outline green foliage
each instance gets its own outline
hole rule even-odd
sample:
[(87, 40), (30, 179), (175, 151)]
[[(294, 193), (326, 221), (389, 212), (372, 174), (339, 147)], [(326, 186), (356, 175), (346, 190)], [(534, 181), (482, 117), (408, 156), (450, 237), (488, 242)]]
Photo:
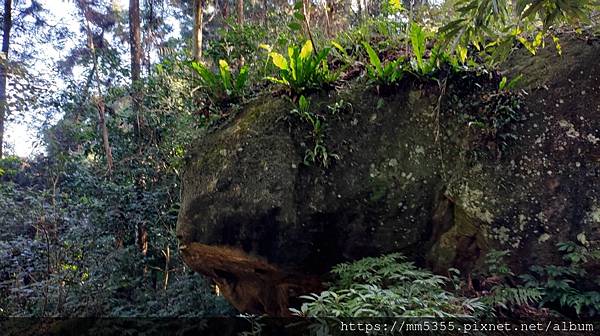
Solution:
[(405, 11), (402, 0), (388, 0), (386, 1), (382, 1), (381, 5), (381, 9), (383, 13), (388, 15), (392, 15)]
[(509, 81), (508, 81), (507, 77), (503, 76), (498, 88), (499, 91), (510, 90), (514, 89), (518, 84), (522, 78), (524, 76), (520, 75), (516, 77)]
[[(73, 82), (62, 94), (56, 95), (56, 106), (60, 106), (64, 115), (58, 123), (46, 130), (48, 156), (10, 166), (19, 170), (14, 174), (4, 174), (0, 189), (0, 294), (0, 316), (201, 316), (233, 313), (224, 299), (214, 296), (208, 283), (185, 267), (179, 254), (175, 228), (179, 206), (179, 173), (185, 152), (185, 147), (207, 123), (204, 116), (196, 113), (201, 105), (192, 94), (192, 84), (189, 80), (189, 63), (185, 63), (183, 55), (174, 55), (155, 67), (150, 77), (145, 80), (140, 141), (133, 136), (132, 129), (139, 117), (131, 110), (128, 87), (112, 87), (103, 97), (107, 105), (106, 120), (115, 162), (113, 176), (106, 176), (101, 136), (97, 130), (97, 113), (94, 102), (77, 90), (80, 83)], [(137, 245), (138, 234), (142, 229), (146, 232), (148, 248), (143, 253)], [(237, 77), (224, 72), (215, 74), (234, 87)]]
[[(46, 156), (28, 162), (10, 156), (0, 161), (0, 316), (200, 316), (233, 313), (222, 298), (215, 297), (206, 281), (187, 270), (180, 257), (174, 232), (179, 208), (180, 177), (187, 145), (223, 116), (223, 109), (260, 90), (264, 77), (278, 73), (269, 80), (283, 85), (299, 100), (293, 113), (308, 130), (304, 164), (328, 166), (339, 157), (326, 148), (327, 118), (353, 106), (340, 101), (318, 111), (304, 95), (330, 85), (342, 71), (349, 78), (360, 77), (366, 49), (368, 76), (379, 85), (396, 85), (407, 72), (431, 79), (446, 61), (455, 70), (473, 65), (481, 56), (497, 63), (519, 45), (535, 54), (550, 34), (558, 52), (562, 49), (552, 29), (564, 21), (576, 26), (586, 21), (594, 5), (592, 0), (555, 1), (551, 0), (457, 0), (457, 16), (454, 21), (426, 20), (417, 11), (406, 12), (400, 0), (381, 0), (381, 12), (370, 7), (362, 17), (337, 15), (354, 10), (348, 1), (331, 4), (331, 31), (325, 31), (321, 15), (305, 16), (302, 1), (297, 1), (292, 9), (269, 2), (246, 4), (247, 20), (240, 26), (216, 12), (204, 22), (205, 55), (212, 66), (185, 61), (192, 28), (187, 15), (181, 15), (181, 36), (177, 38), (166, 21), (188, 10), (189, 2), (165, 3), (158, 12), (147, 2), (148, 35), (144, 40), (143, 78), (133, 87), (121, 84), (131, 80), (123, 52), (123, 16), (100, 4), (90, 4), (92, 39), (74, 48), (68, 59), (57, 60), (67, 71), (75, 66), (83, 68), (81, 76), (65, 71), (55, 77), (68, 86), (60, 92), (49, 92), (44, 79), (30, 76), (30, 64), (22, 57), (15, 57), (20, 43), (11, 45), (9, 121), (26, 117), (23, 113), (39, 106), (38, 97), (52, 100), (43, 108), (56, 114), (44, 116)], [(581, 244), (567, 243), (558, 248), (565, 253), (565, 264), (534, 267), (531, 274), (518, 277), (502, 261), (508, 254), (499, 251), (488, 263), (490, 295), (474, 301), (447, 290), (461, 291), (457, 273), (450, 280), (418, 268), (397, 254), (337, 266), (332, 273), (338, 278), (329, 291), (311, 295), (299, 314), (312, 315), (365, 316), (395, 315), (473, 316), (486, 310), (486, 304), (511, 310), (511, 305), (560, 305), (583, 317), (598, 314), (599, 301), (590, 265), (599, 260), (598, 249), (591, 249), (583, 236)], [(481, 143), (508, 143), (520, 117), (520, 99), (512, 90), (518, 81), (505, 78), (483, 91), (469, 86), (469, 102), (448, 100), (462, 110), (460, 115)], [(115, 164), (112, 176), (106, 174), (105, 152), (98, 126), (98, 101), (106, 104), (105, 120)], [(148, 249), (142, 252), (135, 241), (140, 230), (146, 230)], [(56, 47), (63, 48), (62, 38), (78, 31), (56, 29)], [(142, 96), (140, 110), (134, 110), (130, 93), (139, 89)], [(29, 29), (16, 20), (15, 37)], [(429, 32), (435, 32), (438, 24), (445, 25), (438, 40)], [(92, 62), (89, 43), (93, 42), (98, 62)], [(390, 51), (404, 56), (388, 62)], [(153, 65), (155, 51), (162, 62)], [(332, 49), (317, 46), (332, 44)], [(333, 43), (326, 37), (336, 35)]]
[[(592, 289), (593, 282), (585, 265), (594, 266), (600, 259), (600, 249), (574, 243), (563, 243), (557, 245), (568, 265), (560, 266), (552, 265), (531, 267), (532, 273), (516, 276), (504, 260), (511, 255), (508, 251), (492, 251), (486, 256), (484, 278), (480, 279), (483, 288), (479, 298), (468, 298), (455, 294), (465, 291), (456, 270), (449, 270), (452, 279), (433, 274), (429, 271), (418, 268), (398, 253), (375, 258), (366, 258), (350, 263), (344, 263), (333, 267), (332, 274), (335, 279), (327, 291), (303, 296), (306, 301), (299, 309), (291, 309), (295, 315), (318, 317), (333, 317), (430, 316), (451, 317), (464, 316), (481, 317), (487, 314), (494, 314), (508, 312), (518, 313), (522, 307), (529, 307), (524, 311), (533, 311), (536, 307), (546, 309), (557, 304), (567, 309), (571, 309), (576, 316), (585, 317), (597, 316), (599, 309), (600, 292)], [(596, 279), (596, 288), (600, 283), (600, 279)], [(447, 290), (454, 285), (453, 293)]]
[(369, 63), (367, 66), (367, 71), (371, 79), (382, 85), (390, 86), (399, 82), (404, 77), (403, 63), (403, 59), (398, 59), (393, 61), (387, 62), (387, 64), (383, 65), (378, 55), (368, 43), (363, 41), (363, 45), (369, 57)]
[(205, 90), (205, 91), (211, 99), (212, 103), (225, 103), (242, 97), (248, 78), (248, 66), (242, 66), (237, 75), (233, 73), (228, 63), (224, 60), (219, 60), (219, 64), (218, 71), (214, 72), (210, 70), (203, 64), (193, 61), (191, 62), (191, 66), (196, 72), (198, 74), (200, 83)]
[(7, 156), (0, 159), (0, 178), (4, 177), (9, 178), (14, 177), (18, 172), (22, 163), (21, 159), (15, 156)]
[(513, 49), (516, 39), (532, 53), (536, 53), (537, 48), (543, 45), (543, 39), (547, 34), (552, 37), (560, 54), (560, 44), (551, 29), (563, 23), (567, 23), (575, 26), (589, 21), (591, 15), (598, 5), (595, 0), (579, 0), (565, 1), (543, 0), (519, 0), (515, 1), (501, 0), (458, 0), (454, 7), (458, 17), (444, 25), (440, 30), (450, 44), (453, 51), (465, 52), (470, 45), (487, 55), (490, 63), (495, 64), (505, 60)]
[(319, 53), (315, 53), (313, 47), (312, 42), (308, 39), (301, 48), (298, 46), (288, 46), (288, 59), (276, 52), (270, 52), (269, 55), (273, 63), (279, 70), (279, 77), (266, 77), (270, 81), (284, 85), (290, 89), (293, 94), (301, 94), (314, 89), (319, 89), (327, 85), (335, 80), (336, 76), (329, 70), (326, 58), (329, 53), (330, 49), (326, 48), (322, 49)]
[[(69, 316), (73, 317), (94, 316), (200, 316), (231, 313), (231, 309), (222, 298), (215, 297), (204, 279), (184, 268), (178, 253), (174, 227), (177, 215), (177, 205), (168, 200), (179, 193), (175, 190), (164, 190), (173, 181), (168, 177), (150, 190), (142, 190), (123, 180), (109, 182), (97, 174), (89, 164), (74, 160), (58, 166), (46, 161), (41, 167), (18, 171), (14, 181), (0, 184), (0, 248), (0, 316)], [(145, 256), (134, 243), (136, 226), (147, 224), (149, 248)], [(157, 176), (145, 171), (145, 176), (157, 182)], [(141, 166), (137, 163), (130, 170), (136, 171)], [(169, 259), (165, 254), (169, 250)]]
[(557, 244), (558, 250), (562, 252), (566, 265), (557, 265), (535, 266), (531, 268), (532, 274), (520, 276), (527, 287), (539, 286), (544, 288), (544, 295), (541, 303), (545, 305), (551, 303), (558, 303), (561, 307), (573, 309), (577, 316), (597, 316), (600, 312), (600, 276), (596, 273), (589, 273), (589, 266), (597, 265), (600, 260), (600, 248), (571, 242)]
[[(447, 107), (449, 111), (456, 111), (469, 129), (469, 135), (473, 150), (471, 154), (476, 155), (485, 155), (496, 157), (503, 155), (517, 139), (515, 131), (523, 119), (523, 98), (520, 92), (508, 90), (508, 84), (502, 84), (502, 80), (492, 85), (479, 81), (480, 74), (472, 73), (463, 73), (461, 83), (461, 93), (453, 94), (448, 97)], [(496, 144), (491, 148), (484, 148), (481, 144), (491, 144)], [(475, 98), (461, 99), (463, 93)], [(518, 83), (518, 78), (511, 82), (511, 88)], [(469, 82), (464, 80), (469, 77)], [(504, 89), (499, 91), (500, 86)]]
[(332, 115), (339, 115), (342, 111), (346, 111), (350, 110), (350, 112), (353, 108), (352, 104), (342, 99), (339, 100), (332, 104), (327, 106), (328, 112)]
[(413, 68), (419, 72), (423, 72), (425, 69), (423, 58), (425, 54), (426, 47), (426, 43), (425, 34), (423, 30), (420, 26), (412, 22), (409, 35), (411, 43), (413, 53), (416, 60), (414, 63)]
[(412, 23), (410, 27), (409, 36), (414, 57), (410, 63), (412, 68), (415, 73), (421, 76), (428, 76), (438, 69), (437, 65), (439, 53), (439, 45), (432, 50), (431, 55), (426, 61), (425, 57), (425, 53), (427, 49), (427, 37), (422, 27), (415, 23)]
[[(199, 132), (215, 118), (220, 118), (220, 115), (216, 116), (210, 113), (215, 109), (220, 113), (218, 107), (207, 103), (207, 97), (202, 90), (194, 91), (195, 87), (190, 76), (190, 68), (183, 54), (178, 57), (166, 59), (156, 66), (155, 74), (146, 80), (146, 84), (143, 104), (148, 130), (153, 130), (149, 138), (153, 140), (154, 160), (160, 160), (170, 170), (170, 174), (176, 174), (181, 170), (186, 147), (190, 143), (198, 136)], [(116, 115), (122, 124), (131, 125), (136, 121), (136, 116), (131, 109), (124, 109)], [(118, 132), (125, 127), (110, 130), (119, 136), (114, 140), (118, 140), (129, 135), (125, 132)], [(192, 94), (199, 91), (201, 94)]]
[[(409, 40), (412, 51), (412, 56), (406, 64), (403, 57), (384, 63), (380, 58), (378, 54), (368, 42), (362, 42), (363, 46), (367, 53), (369, 62), (366, 67), (370, 78), (380, 85), (387, 86), (391, 86), (398, 83), (403, 77), (407, 70), (419, 77), (427, 77), (432, 75), (436, 72), (441, 69), (444, 64), (449, 64), (451, 71), (457, 72), (460, 68), (456, 58), (442, 51), (441, 44), (436, 44), (429, 52), (427, 46), (427, 35), (421, 26), (413, 22), (410, 27), (407, 39)], [(466, 60), (466, 53), (463, 58), (463, 64)]]
[(504, 285), (497, 285), (492, 288), (489, 296), (486, 296), (481, 300), (492, 307), (499, 307), (506, 310), (510, 309), (513, 307), (517, 306), (535, 305), (543, 298), (543, 289), (535, 287), (525, 287), (521, 286), (515, 287), (508, 287)]
[[(299, 0), (301, 1), (295, 1), (293, 9), (294, 9), (292, 17), (290, 22), (287, 26), (293, 31), (301, 31), (306, 19), (304, 14), (303, 13), (303, 1)], [(310, 27), (307, 28), (310, 29)]]
[[(572, 242), (557, 244), (558, 250), (563, 253), (564, 265), (538, 265), (530, 267), (530, 273), (519, 275), (517, 278), (504, 262), (503, 259), (509, 255), (508, 251), (500, 252), (494, 251), (489, 254), (486, 263), (490, 277), (494, 281), (488, 281), (494, 284), (489, 294), (482, 299), (486, 303), (507, 310), (513, 310), (517, 307), (522, 306), (536, 305), (540, 307), (551, 307), (557, 304), (564, 309), (566, 314), (570, 314), (569, 309), (578, 317), (588, 317), (597, 316), (600, 312), (600, 292), (597, 287), (600, 283), (600, 277), (596, 274), (588, 272), (589, 266), (596, 265), (600, 258), (600, 249)], [(508, 285), (508, 283), (516, 283), (516, 285)]]
[(332, 273), (336, 278), (330, 289), (319, 294), (313, 294), (302, 297), (309, 302), (303, 304), (300, 310), (291, 309), (294, 314), (305, 316), (365, 317), (400, 316), (422, 317), (426, 316), (445, 317), (474, 316), (485, 311), (485, 306), (476, 299), (470, 299), (452, 294), (444, 289), (449, 279), (418, 268), (399, 254), (390, 254), (383, 257), (362, 259), (352, 263), (344, 263), (333, 268)]
[(488, 275), (496, 277), (503, 277), (513, 276), (514, 274), (510, 268), (506, 263), (504, 259), (510, 255), (510, 251), (505, 250), (501, 251), (492, 250), (486, 254), (484, 262), (486, 269)]
[(516, 13), (520, 15), (521, 19), (530, 19), (539, 18), (543, 23), (544, 29), (548, 29), (557, 23), (564, 22), (575, 24), (589, 21), (589, 16), (592, 10), (596, 9), (598, 5), (597, 1), (591, 0), (554, 1), (550, 0), (517, 0), (515, 8)]
[(489, 282), (493, 284), (488, 294), (482, 298), (482, 301), (491, 306), (507, 310), (514, 306), (521, 306), (537, 304), (541, 300), (543, 293), (542, 288), (536, 287), (524, 286), (510, 287), (505, 284), (514, 277), (514, 274), (508, 265), (506, 264), (505, 259), (510, 255), (510, 251), (490, 251), (486, 256), (484, 263), (486, 268), (486, 273), (489, 277)]
[(299, 97), (298, 108), (291, 111), (291, 113), (297, 115), (311, 126), (311, 136), (314, 143), (311, 148), (306, 150), (304, 160), (304, 164), (309, 165), (319, 162), (326, 168), (330, 165), (330, 158), (340, 158), (335, 154), (330, 154), (324, 142), (326, 125), (323, 117), (310, 111), (310, 102), (303, 95)]
[(218, 64), (219, 60), (244, 60), (250, 67), (259, 60), (258, 54), (260, 44), (265, 42), (269, 37), (268, 32), (263, 25), (248, 23), (242, 26), (240, 26), (233, 22), (233, 17), (226, 22), (226, 27), (220, 27), (208, 42), (208, 45), (204, 54), (211, 59), (214, 64)]

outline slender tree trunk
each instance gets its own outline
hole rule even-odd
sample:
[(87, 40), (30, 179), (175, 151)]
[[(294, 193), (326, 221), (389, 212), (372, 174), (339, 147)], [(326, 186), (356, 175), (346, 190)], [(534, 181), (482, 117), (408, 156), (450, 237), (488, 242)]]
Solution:
[(136, 122), (134, 126), (136, 136), (139, 142), (141, 138), (141, 129), (144, 123), (141, 111), (141, 106), (142, 94), (140, 89), (141, 67), (142, 52), (141, 39), (140, 14), (139, 0), (129, 0), (129, 14), (131, 62), (132, 100), (132, 107), (136, 117)]
[(87, 13), (88, 9), (87, 4), (82, 0), (78, 2), (84, 18), (86, 26), (85, 26), (88, 39), (88, 47), (92, 55), (93, 65), (92, 73), (95, 75), (96, 82), (97, 96), (93, 98), (97, 108), (99, 120), (107, 163), (107, 172), (110, 177), (112, 175), (113, 165), (113, 160), (105, 117), (105, 106), (102, 92), (100, 84), (100, 79), (98, 69), (98, 60), (89, 19)]
[(163, 283), (163, 290), (167, 290), (168, 285), (169, 281), (170, 265), (171, 258), (171, 254), (169, 246), (167, 245), (166, 249), (166, 253), (164, 249), (163, 251), (163, 255), (165, 256), (164, 278)]
[[(139, 0), (129, 0), (129, 17), (130, 35), (131, 73), (132, 89), (131, 94), (133, 111), (136, 117), (136, 122), (134, 126), (135, 133), (138, 143), (137, 142), (139, 154), (142, 152), (142, 132), (144, 124), (144, 119), (142, 111), (142, 107), (141, 76), (141, 69), (142, 51), (141, 34), (140, 11)], [(148, 238), (146, 227), (144, 223), (138, 223), (137, 228), (137, 233), (136, 238), (138, 239), (137, 244), (143, 256), (147, 254)], [(144, 275), (148, 272), (145, 266)], [(136, 188), (140, 187), (136, 182)]]
[(327, 0), (323, 0), (323, 6), (324, 14), (326, 29), (326, 33), (328, 36), (331, 35), (330, 20), (329, 13), (328, 4)]
[(203, 26), (203, 8), (204, 0), (194, 0), (194, 4), (193, 8), (194, 12), (194, 21), (193, 44), (193, 59), (198, 62), (200, 62), (202, 58), (202, 42), (203, 34), (202, 30)]
[(107, 171), (110, 176), (112, 174), (113, 164), (113, 160), (112, 153), (109, 140), (108, 131), (105, 118), (106, 113), (105, 112), (105, 106), (103, 97), (98, 87), (99, 93), (95, 100), (98, 112), (102, 135), (104, 149), (106, 154), (107, 164)]
[(8, 57), (10, 42), (10, 31), (12, 27), (12, 0), (5, 0), (4, 3), (3, 29), (2, 52), (2, 59), (0, 59), (0, 160), (3, 156), (4, 132), (4, 124), (8, 110), (6, 91), (7, 81)]
[(156, 20), (153, 1), (151, 0), (149, 1), (147, 0), (144, 5), (144, 6), (148, 8), (148, 14), (146, 18), (147, 22), (146, 30), (141, 32), (143, 32), (142, 43), (143, 47), (141, 48), (144, 59), (142, 61), (142, 66), (146, 66), (148, 76), (151, 76), (152, 72), (152, 66), (150, 56), (151, 50), (154, 42), (153, 35), (153, 29), (156, 24)]
[(238, 25), (242, 26), (244, 23), (244, 1), (242, 0), (237, 0), (237, 19)]

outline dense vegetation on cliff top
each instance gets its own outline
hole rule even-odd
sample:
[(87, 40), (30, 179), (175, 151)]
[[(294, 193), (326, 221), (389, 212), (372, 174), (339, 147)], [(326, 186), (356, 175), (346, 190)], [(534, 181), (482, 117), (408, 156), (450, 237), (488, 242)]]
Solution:
[[(193, 273), (181, 262), (174, 230), (179, 206), (180, 175), (187, 145), (204, 132), (236, 114), (239, 106), (259, 95), (289, 96), (291, 114), (308, 125), (311, 134), (303, 163), (325, 168), (339, 158), (324, 145), (327, 129), (323, 117), (311, 111), (310, 94), (324, 90), (342, 90), (351, 81), (362, 81), (382, 97), (395, 91), (407, 80), (429, 81), (442, 86), (444, 78), (454, 73), (473, 72), (487, 75), (506, 108), (484, 118), (471, 120), (468, 125), (495, 134), (514, 118), (513, 104), (519, 100), (519, 75), (509, 79), (495, 70), (514, 50), (527, 49), (534, 58), (538, 49), (550, 44), (561, 54), (561, 37), (568, 33), (592, 40), (599, 33), (597, 22), (598, 5), (592, 0), (553, 1), (549, 0), (359, 1), (170, 1), (151, 0), (127, 1), (72, 1), (62, 24), (52, 21), (53, 10), (48, 1), (3, 1), (3, 52), (0, 75), (0, 196), (0, 316), (209, 316), (235, 313), (207, 282)], [(516, 275), (502, 261), (507, 251), (490, 254), (486, 269), (468, 279), (451, 269), (443, 277), (413, 266), (398, 254), (337, 266), (331, 290), (306, 297), (307, 303), (293, 311), (301, 315), (372, 316), (389, 315), (457, 315), (510, 314), (592, 316), (600, 312), (600, 295), (587, 268), (600, 260), (597, 246), (584, 237), (557, 246), (566, 256), (563, 265), (539, 265), (528, 274)], [(16, 156), (21, 134), (1, 137), (26, 123), (36, 135), (37, 150), (27, 159)], [(333, 105), (331, 113), (346, 107)]]

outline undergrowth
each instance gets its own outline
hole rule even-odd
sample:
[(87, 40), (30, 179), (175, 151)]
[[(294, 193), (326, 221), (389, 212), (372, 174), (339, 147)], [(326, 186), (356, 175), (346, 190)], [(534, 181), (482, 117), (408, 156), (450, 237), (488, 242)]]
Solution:
[[(339, 264), (331, 270), (333, 280), (326, 291), (302, 296), (305, 301), (299, 309), (291, 308), (292, 313), (300, 316), (323, 317), (439, 317), (453, 318), (472, 317), (481, 319), (493, 316), (537, 318), (551, 315), (584, 318), (596, 317), (600, 312), (600, 274), (593, 268), (600, 260), (600, 247), (571, 242), (557, 244), (558, 250), (563, 253), (564, 265), (533, 265), (528, 273), (516, 275), (505, 260), (511, 254), (507, 251), (491, 251), (486, 257), (483, 269), (467, 282), (457, 269), (448, 270), (449, 277), (434, 274), (428, 270), (418, 267), (400, 254), (391, 254), (373, 258), (365, 258), (354, 262)], [(475, 280), (479, 285), (472, 287)]]
[(291, 309), (294, 314), (305, 316), (366, 317), (398, 316), (409, 317), (463, 317), (478, 316), (484, 313), (486, 308), (478, 298), (468, 298), (451, 292), (445, 289), (451, 282), (449, 278), (434, 274), (427, 270), (419, 268), (400, 254), (391, 254), (376, 258), (367, 258), (351, 263), (340, 264), (333, 268), (332, 273), (335, 279), (327, 291), (303, 296), (306, 301), (299, 310)]

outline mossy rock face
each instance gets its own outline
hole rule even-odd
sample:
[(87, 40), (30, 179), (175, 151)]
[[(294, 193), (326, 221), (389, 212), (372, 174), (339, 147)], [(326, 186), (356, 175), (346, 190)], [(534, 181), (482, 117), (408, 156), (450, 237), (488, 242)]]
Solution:
[[(549, 53), (538, 62), (551, 62), (559, 74), (543, 80), (544, 88), (529, 85), (520, 120), (509, 127), (514, 140), (501, 153), (489, 138), (483, 142), (466, 120), (462, 108), (474, 99), (485, 101), (497, 83), (485, 77), (454, 76), (447, 79), (444, 99), (440, 100), (438, 83), (406, 79), (401, 87), (383, 97), (361, 83), (352, 83), (346, 88), (310, 97), (312, 111), (326, 118), (325, 144), (329, 153), (337, 156), (327, 168), (317, 163), (308, 166), (303, 163), (306, 150), (314, 145), (310, 126), (289, 112), (297, 105), (286, 98), (264, 96), (249, 103), (227, 124), (206, 134), (191, 149), (183, 178), (182, 203), (178, 224), (178, 235), (182, 243), (184, 259), (193, 269), (214, 279), (226, 297), (241, 311), (285, 315), (297, 296), (320, 289), (325, 274), (335, 263), (400, 251), (439, 270), (454, 266), (469, 272), (490, 248), (517, 250), (516, 267), (556, 259), (554, 244), (584, 232), (588, 240), (600, 239), (600, 141), (599, 108), (600, 72), (592, 56), (600, 54), (599, 45), (563, 41), (563, 58)], [(488, 90), (470, 91), (476, 81)], [(454, 96), (462, 103), (455, 105), (444, 103)], [(336, 104), (343, 107), (334, 112), (330, 109)], [(577, 49), (577, 53), (569, 54), (569, 48)]]

